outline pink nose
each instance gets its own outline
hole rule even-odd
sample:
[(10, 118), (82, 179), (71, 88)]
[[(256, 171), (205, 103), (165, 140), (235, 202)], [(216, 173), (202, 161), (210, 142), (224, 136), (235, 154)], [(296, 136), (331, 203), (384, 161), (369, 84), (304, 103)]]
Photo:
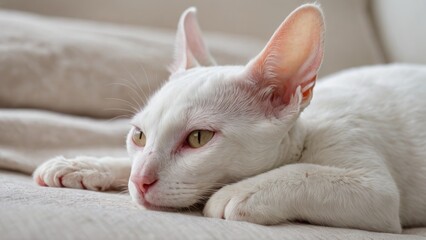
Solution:
[(136, 176), (138, 177), (132, 177), (131, 180), (139, 190), (141, 192), (145, 194), (151, 186), (153, 186), (157, 181), (157, 179), (152, 177), (146, 176), (140, 176), (142, 177)]

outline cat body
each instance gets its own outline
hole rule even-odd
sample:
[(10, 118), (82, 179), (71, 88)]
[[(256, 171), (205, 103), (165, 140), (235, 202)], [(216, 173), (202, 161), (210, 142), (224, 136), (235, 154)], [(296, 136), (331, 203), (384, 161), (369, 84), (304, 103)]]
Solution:
[[(382, 211), (389, 213), (399, 208), (399, 215), (402, 226), (420, 226), (426, 224), (426, 130), (426, 100), (422, 100), (426, 93), (426, 70), (425, 66), (401, 65), (390, 65), (352, 69), (324, 79), (316, 86), (314, 98), (310, 105), (300, 116), (301, 127), (305, 129), (304, 150), (299, 162), (329, 166), (353, 170), (352, 174), (361, 174), (363, 178), (367, 178), (371, 173), (371, 179), (365, 179), (368, 184), (360, 186), (359, 192), (349, 193), (349, 189), (345, 189), (344, 195), (356, 198), (363, 194), (372, 196), (366, 197), (365, 206), (351, 209), (350, 206), (339, 211), (347, 211), (351, 216), (355, 212), (365, 214), (361, 210), (375, 212), (382, 207)], [(387, 191), (388, 197), (377, 202), (377, 205), (372, 204), (374, 195), (382, 191)], [(351, 176), (345, 176), (335, 181), (350, 185)], [(392, 219), (399, 219), (394, 211)], [(317, 209), (322, 209), (325, 205), (319, 205)], [(364, 221), (371, 218), (366, 214)], [(366, 204), (375, 208), (369, 210)], [(338, 211), (335, 206), (329, 206)]]
[(323, 57), (323, 34), (324, 30), (322, 12), (317, 5), (307, 4), (297, 9), (282, 23), (262, 52), (245, 66), (216, 66), (203, 41), (195, 17), (195, 8), (186, 10), (180, 19), (176, 41), (176, 54), (169, 81), (153, 95), (143, 110), (131, 120), (133, 127), (127, 136), (128, 161), (108, 158), (95, 159), (83, 156), (72, 159), (58, 157), (46, 162), (35, 171), (34, 178), (40, 185), (111, 190), (127, 180), (130, 193), (134, 201), (150, 209), (185, 208), (207, 200), (203, 212), (205, 216), (270, 225), (295, 220), (301, 220), (322, 225), (399, 233), (402, 226), (415, 226), (426, 225), (426, 97), (426, 67), (395, 65), (351, 70), (329, 77), (315, 85), (317, 73)]

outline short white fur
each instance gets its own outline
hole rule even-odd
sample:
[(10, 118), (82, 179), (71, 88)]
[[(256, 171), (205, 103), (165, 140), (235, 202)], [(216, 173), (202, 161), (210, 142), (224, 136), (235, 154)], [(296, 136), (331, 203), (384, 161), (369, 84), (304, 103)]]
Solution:
[[(130, 160), (97, 160), (82, 156), (69, 162), (59, 157), (44, 163), (33, 173), (36, 181), (48, 186), (99, 189), (103, 190), (117, 187), (117, 182), (127, 181), (130, 175), (154, 174), (158, 180), (143, 197), (133, 182), (129, 180), (129, 191), (135, 201), (148, 207), (185, 208), (208, 199), (203, 211), (205, 216), (258, 223), (267, 225), (297, 220), (328, 226), (357, 228), (367, 230), (400, 233), (403, 226), (426, 226), (426, 67), (402, 65), (382, 66), (350, 70), (324, 79), (312, 91), (322, 58), (324, 24), (321, 10), (318, 5), (306, 4), (295, 10), (279, 28), (263, 51), (246, 66), (216, 66), (203, 41), (195, 17), (195, 9), (191, 8), (183, 13), (178, 28), (175, 62), (172, 66), (170, 79), (150, 100), (143, 110), (133, 118), (132, 124), (146, 134), (147, 142), (143, 149), (131, 142), (132, 131), (126, 139)], [(215, 131), (215, 135), (209, 143), (199, 149), (181, 148), (186, 135), (197, 128)], [(97, 173), (110, 179), (102, 182), (93, 178)]]

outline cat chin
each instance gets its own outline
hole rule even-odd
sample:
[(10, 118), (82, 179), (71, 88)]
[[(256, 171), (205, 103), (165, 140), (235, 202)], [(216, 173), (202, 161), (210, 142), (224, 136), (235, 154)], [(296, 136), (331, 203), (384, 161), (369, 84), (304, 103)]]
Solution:
[(138, 205), (143, 207), (144, 208), (148, 210), (163, 211), (168, 211), (173, 212), (178, 210), (175, 208), (160, 206), (154, 205), (150, 203), (146, 200), (143, 197), (139, 196), (134, 197), (132, 196), (133, 201), (137, 203)]
[(192, 207), (192, 205), (191, 205), (187, 207), (180, 207), (162, 206), (156, 205), (151, 203), (146, 200), (143, 196), (139, 195), (133, 196), (132, 194), (132, 197), (133, 201), (137, 203), (140, 206), (148, 210), (162, 211), (173, 212), (177, 212), (182, 210), (187, 209), (190, 207)]
[[(137, 203), (138, 205), (143, 207), (146, 209), (151, 210), (164, 211), (175, 212), (184, 209), (188, 209), (189, 207), (193, 208), (193, 206), (197, 204), (197, 202), (193, 203), (192, 202), (193, 199), (191, 199), (191, 203), (184, 203), (181, 201), (175, 201), (173, 202), (173, 206), (167, 203), (159, 203), (159, 201), (154, 200), (151, 198), (157, 199), (161, 199), (161, 196), (157, 196), (159, 195), (155, 192), (155, 189), (151, 189), (149, 190), (150, 192), (145, 193), (145, 194), (139, 191), (133, 184), (129, 184), (128, 189), (133, 201)], [(175, 204), (180, 203), (179, 206)]]

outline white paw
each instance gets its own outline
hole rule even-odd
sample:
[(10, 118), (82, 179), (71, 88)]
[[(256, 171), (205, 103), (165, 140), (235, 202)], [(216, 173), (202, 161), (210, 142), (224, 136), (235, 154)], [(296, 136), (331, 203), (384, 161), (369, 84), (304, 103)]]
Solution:
[(230, 185), (224, 187), (211, 196), (203, 210), (203, 214), (208, 217), (221, 218), (228, 220), (244, 221), (266, 225), (278, 223), (283, 221), (282, 214), (278, 213), (280, 209), (274, 209), (274, 204), (268, 204), (274, 202), (273, 196), (266, 194), (262, 186), (243, 181)]
[(37, 184), (42, 186), (57, 187), (64, 187), (102, 191), (106, 190), (110, 187), (113, 180), (107, 168), (103, 166), (96, 158), (86, 157), (79, 157), (72, 159), (67, 159), (61, 156), (60, 157), (56, 157), (45, 162), (37, 168), (33, 174), (33, 177)]

